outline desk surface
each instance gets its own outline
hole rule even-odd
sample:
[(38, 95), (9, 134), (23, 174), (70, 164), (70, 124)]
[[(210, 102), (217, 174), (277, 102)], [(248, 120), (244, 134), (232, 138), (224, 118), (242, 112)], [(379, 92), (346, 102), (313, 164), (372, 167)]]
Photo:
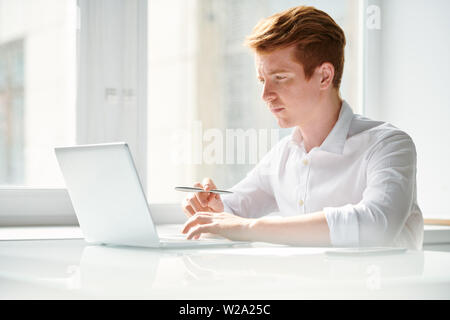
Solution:
[(450, 299), (450, 252), (414, 251), (394, 255), (355, 257), (332, 257), (325, 254), (326, 248), (304, 248), (255, 243), (247, 247), (171, 250), (99, 246), (92, 246), (80, 239), (62, 240), (16, 240), (0, 241), (0, 299), (95, 299), (99, 298), (140, 299), (347, 299)]

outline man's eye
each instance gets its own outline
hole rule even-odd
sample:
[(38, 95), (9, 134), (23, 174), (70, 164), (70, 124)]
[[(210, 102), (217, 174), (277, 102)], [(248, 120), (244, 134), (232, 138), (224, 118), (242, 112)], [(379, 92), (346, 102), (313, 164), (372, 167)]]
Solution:
[(276, 76), (275, 79), (278, 80), (282, 80), (286, 78), (285, 76)]
[(265, 81), (263, 81), (265, 80), (260, 78), (258, 79), (260, 83), (264, 84)]

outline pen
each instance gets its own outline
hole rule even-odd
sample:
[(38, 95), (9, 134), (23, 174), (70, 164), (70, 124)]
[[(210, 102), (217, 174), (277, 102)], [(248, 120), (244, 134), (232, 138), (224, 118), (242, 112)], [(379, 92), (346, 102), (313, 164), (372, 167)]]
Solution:
[(231, 194), (234, 192), (223, 190), (214, 189), (207, 191), (204, 190), (204, 189), (197, 187), (175, 187), (175, 190), (185, 192), (209, 192), (219, 194)]

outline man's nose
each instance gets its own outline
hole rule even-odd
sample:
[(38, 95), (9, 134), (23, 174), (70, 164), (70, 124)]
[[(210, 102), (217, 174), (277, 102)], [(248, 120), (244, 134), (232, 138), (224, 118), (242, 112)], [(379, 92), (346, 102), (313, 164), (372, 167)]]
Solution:
[(266, 82), (264, 85), (262, 94), (262, 98), (265, 102), (269, 102), (273, 101), (276, 97), (276, 93), (275, 93), (270, 85)]

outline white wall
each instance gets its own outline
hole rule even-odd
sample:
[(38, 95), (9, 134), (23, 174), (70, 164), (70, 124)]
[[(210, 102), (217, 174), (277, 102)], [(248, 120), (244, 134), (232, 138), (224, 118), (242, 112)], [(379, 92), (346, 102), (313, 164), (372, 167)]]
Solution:
[(373, 70), (379, 68), (379, 79), (368, 83), (366, 89), (371, 100), (366, 102), (366, 115), (372, 118), (387, 121), (402, 129), (411, 135), (416, 145), (418, 156), (418, 168), (417, 179), (418, 203), (426, 217), (450, 216), (450, 204), (447, 199), (450, 195), (450, 132), (448, 128), (450, 120), (450, 91), (448, 77), (450, 73), (450, 20), (448, 16), (450, 9), (450, 0), (385, 0), (379, 2), (381, 9), (381, 30), (369, 30), (368, 37), (377, 38), (378, 44), (372, 42), (368, 50), (379, 51), (379, 61), (367, 61)]

